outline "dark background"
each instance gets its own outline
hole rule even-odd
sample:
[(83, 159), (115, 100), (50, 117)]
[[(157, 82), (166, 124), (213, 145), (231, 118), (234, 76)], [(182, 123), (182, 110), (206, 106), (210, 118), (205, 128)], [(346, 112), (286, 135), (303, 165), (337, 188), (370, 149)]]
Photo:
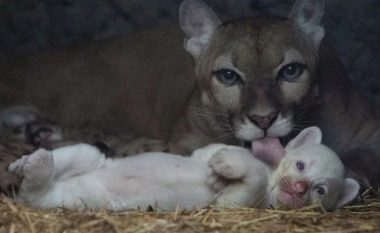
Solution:
[[(85, 40), (99, 40), (119, 35), (124, 35), (133, 30), (156, 26), (169, 23), (177, 23), (177, 11), (181, 0), (0, 0), (0, 54), (27, 53), (32, 53)], [(352, 79), (361, 88), (380, 105), (380, 0), (326, 0), (327, 6), (324, 21), (327, 31), (334, 42)], [(222, 19), (227, 20), (232, 18), (257, 14), (261, 11), (267, 11), (286, 16), (295, 0), (205, 0), (217, 12)]]

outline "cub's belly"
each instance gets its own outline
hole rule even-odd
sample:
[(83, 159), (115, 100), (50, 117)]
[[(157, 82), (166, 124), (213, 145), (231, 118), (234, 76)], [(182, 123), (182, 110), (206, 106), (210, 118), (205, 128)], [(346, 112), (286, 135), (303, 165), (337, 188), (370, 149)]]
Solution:
[(112, 209), (118, 210), (138, 208), (145, 209), (151, 206), (166, 210), (173, 210), (179, 207), (184, 209), (188, 209), (204, 207), (210, 204), (214, 198), (214, 193), (206, 183), (207, 178), (210, 172), (209, 168), (204, 164), (186, 161), (186, 163), (175, 161), (165, 161), (165, 163), (157, 163), (154, 166), (148, 162), (147, 164), (133, 164), (136, 166), (121, 166), (122, 170), (118, 168), (110, 169), (111, 173), (107, 171), (101, 171), (96, 175), (104, 181), (105, 190), (109, 193), (110, 200), (108, 202)]

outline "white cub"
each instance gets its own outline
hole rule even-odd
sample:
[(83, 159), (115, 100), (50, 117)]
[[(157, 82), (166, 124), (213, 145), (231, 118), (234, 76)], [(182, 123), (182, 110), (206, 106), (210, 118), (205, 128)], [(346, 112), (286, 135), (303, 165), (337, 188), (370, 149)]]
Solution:
[[(259, 180), (264, 176), (269, 178), (264, 197), (257, 199), (257, 196), (249, 196), (250, 192), (254, 187), (237, 182), (229, 182), (229, 185), (225, 186), (220, 202), (228, 206), (235, 202), (249, 203), (250, 199), (252, 205), (256, 207), (264, 206), (269, 207), (291, 209), (295, 209), (314, 204), (319, 204), (326, 210), (334, 210), (339, 208), (351, 201), (358, 195), (360, 187), (356, 180), (349, 178), (345, 178), (345, 169), (337, 154), (327, 147), (321, 144), (322, 138), (322, 134), (319, 128), (315, 127), (309, 127), (300, 132), (284, 149), (277, 138), (266, 138), (252, 142), (252, 149), (254, 156), (265, 162), (266, 171), (270, 172), (266, 174), (259, 170), (254, 171), (253, 167), (248, 166), (249, 170), (245, 170), (244, 164), (249, 162), (236, 157), (234, 161), (228, 155), (221, 153), (211, 158), (213, 170), (227, 177), (231, 180), (238, 180), (240, 176), (251, 181), (250, 184), (260, 184)], [(219, 165), (218, 160), (223, 156), (225, 157)], [(255, 194), (259, 193), (260, 186), (256, 188)]]
[[(191, 157), (187, 157), (159, 152), (145, 153), (121, 159), (108, 159), (95, 147), (85, 144), (78, 144), (49, 151), (40, 149), (30, 155), (24, 156), (9, 166), (9, 171), (21, 174), (24, 178), (17, 196), (17, 200), (32, 207), (45, 208), (63, 207), (72, 209), (83, 208), (105, 208), (113, 210), (124, 210), (140, 208), (144, 210), (150, 206), (166, 210), (173, 210), (178, 206), (183, 209), (188, 209), (204, 207), (211, 204), (218, 204), (219, 196), (225, 196), (219, 191), (224, 191), (224, 187), (212, 188), (218, 181), (217, 177), (226, 175), (225, 179), (229, 179), (231, 174), (218, 174), (219, 170), (212, 171), (213, 166), (218, 166), (220, 162), (209, 158), (227, 155), (231, 160), (231, 169), (245, 171), (236, 177), (244, 184), (239, 192), (249, 192), (244, 196), (249, 196), (250, 200), (237, 200), (236, 205), (251, 205), (253, 199), (261, 197), (267, 184), (266, 167), (263, 163), (254, 158), (248, 150), (242, 148), (220, 144), (213, 144), (195, 151)], [(243, 164), (234, 164), (235, 160), (248, 162)], [(255, 178), (250, 178), (252, 171)]]
[[(157, 152), (145, 153), (121, 159), (108, 159), (95, 147), (85, 144), (64, 147), (50, 151), (41, 149), (28, 156), (24, 156), (9, 166), (9, 171), (21, 174), (24, 178), (17, 196), (17, 200), (32, 207), (45, 208), (63, 207), (72, 209), (83, 208), (105, 208), (113, 210), (126, 210), (140, 208), (144, 210), (150, 206), (166, 210), (173, 210), (178, 207), (184, 209), (199, 208), (214, 204), (226, 207), (245, 206), (253, 207), (284, 206), (291, 208), (297, 208), (319, 201), (326, 209), (334, 209), (352, 200), (358, 192), (358, 186), (355, 181), (344, 178), (344, 169), (336, 154), (322, 145), (316, 140), (309, 140), (321, 133), (318, 128), (313, 127), (303, 130), (286, 148), (287, 154), (277, 170), (255, 158), (249, 150), (243, 148), (221, 144), (213, 144), (197, 150), (189, 157)], [(301, 161), (304, 167), (303, 171), (293, 175), (292, 160)], [(319, 193), (319, 188), (324, 188), (325, 194)], [(307, 191), (312, 188), (319, 195), (314, 195), (314, 191)]]
[(301, 208), (306, 205), (315, 204), (319, 204), (327, 210), (334, 210), (339, 208), (351, 201), (358, 195), (360, 187), (356, 180), (349, 178), (345, 178), (345, 171), (344, 166), (337, 154), (327, 147), (321, 144), (322, 138), (322, 134), (319, 128), (315, 127), (311, 127), (305, 129), (298, 134), (296, 138), (289, 142), (285, 149), (286, 156), (280, 162), (278, 166), (273, 172), (269, 180), (267, 189), (269, 206), (280, 207), (291, 209)]

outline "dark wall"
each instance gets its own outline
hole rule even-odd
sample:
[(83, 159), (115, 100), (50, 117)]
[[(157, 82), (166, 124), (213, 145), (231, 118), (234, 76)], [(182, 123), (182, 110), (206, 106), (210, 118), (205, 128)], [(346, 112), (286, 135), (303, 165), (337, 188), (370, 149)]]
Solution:
[[(133, 30), (177, 21), (177, 10), (181, 0), (0, 0), (0, 53), (15, 53), (34, 52), (68, 44), (78, 41), (94, 39), (98, 40), (121, 34), (125, 34)], [(351, 77), (363, 90), (380, 104), (380, 0), (326, 0), (327, 6), (324, 22), (328, 32), (333, 39)], [(286, 15), (294, 1), (290, 0), (206, 0), (219, 14), (222, 19), (251, 15), (261, 11), (267, 11), (279, 14)]]

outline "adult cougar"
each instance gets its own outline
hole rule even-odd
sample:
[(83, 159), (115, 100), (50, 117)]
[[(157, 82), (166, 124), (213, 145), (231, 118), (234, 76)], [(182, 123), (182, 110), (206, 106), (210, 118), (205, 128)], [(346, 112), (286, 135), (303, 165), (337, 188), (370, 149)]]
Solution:
[(202, 107), (199, 111), (208, 117), (188, 117), (192, 134), (187, 134), (178, 143), (189, 147), (201, 131), (206, 138), (221, 138), (232, 135), (237, 139), (245, 141), (263, 140), (270, 148), (276, 145), (276, 138), (287, 137), (302, 128), (315, 123), (321, 127), (324, 136), (324, 143), (337, 151), (349, 169), (349, 173), (367, 184), (379, 185), (380, 150), (379, 146), (380, 136), (378, 112), (351, 84), (338, 57), (324, 38), (325, 32), (320, 23), (324, 12), (324, 0), (300, 0), (296, 2), (288, 18), (264, 15), (258, 17), (241, 19), (222, 23), (208, 6), (197, 0), (185, 0), (180, 7), (180, 25), (186, 36), (184, 47), (193, 56), (198, 85), (199, 99)]
[(316, 124), (322, 129), (325, 144), (334, 149), (358, 179), (375, 185), (379, 183), (380, 148), (379, 143), (380, 134), (377, 110), (353, 88), (334, 50), (324, 38), (325, 33), (321, 21), (324, 11), (323, 0), (300, 0), (296, 2), (288, 18), (269, 15), (234, 20), (222, 23), (211, 9), (200, 0), (185, 0), (180, 6), (180, 25), (186, 36), (184, 47), (192, 55), (195, 65), (196, 83), (192, 72), (190, 62), (180, 50), (175, 48), (180, 45), (176, 39), (180, 34), (172, 30), (157, 29), (132, 35), (129, 39), (117, 39), (64, 49), (30, 57), (9, 59), (0, 64), (1, 83), (0, 98), (10, 104), (33, 104), (61, 123), (90, 123), (99, 127), (121, 130), (128, 133), (165, 140), (172, 145), (172, 150), (181, 154), (188, 153), (207, 144), (220, 142), (230, 144), (263, 140), (269, 145), (276, 145), (278, 137), (286, 141), (303, 128)]

